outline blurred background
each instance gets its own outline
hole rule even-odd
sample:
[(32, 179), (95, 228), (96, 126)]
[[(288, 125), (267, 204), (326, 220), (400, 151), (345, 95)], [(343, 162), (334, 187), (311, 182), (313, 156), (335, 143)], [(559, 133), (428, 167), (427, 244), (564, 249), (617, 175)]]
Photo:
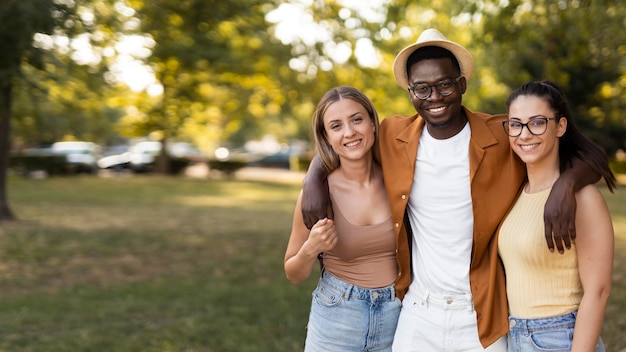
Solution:
[[(301, 349), (314, 277), (304, 286), (293, 287), (283, 277), (282, 260), (301, 179), (312, 155), (311, 114), (322, 95), (333, 86), (352, 85), (366, 92), (377, 108), (381, 119), (394, 114), (413, 115), (407, 91), (394, 83), (391, 66), (398, 50), (415, 41), (424, 28), (437, 28), (449, 39), (465, 45), (475, 58), (476, 68), (463, 102), (471, 110), (503, 114), (507, 95), (525, 81), (547, 78), (556, 81), (567, 92), (578, 126), (605, 149), (615, 173), (626, 174), (626, 30), (626, 5), (616, 0), (267, 0), (0, 0), (0, 287), (0, 351), (128, 351), (292, 351)], [(612, 351), (626, 348), (624, 339), (626, 295), (624, 264), (626, 260), (626, 201), (606, 194), (615, 220), (617, 253), (613, 300), (607, 311), (606, 336)], [(28, 221), (4, 222), (18, 218)]]
[(394, 114), (414, 114), (405, 90), (397, 86), (392, 76), (391, 64), (399, 49), (414, 42), (423, 29), (436, 27), (450, 39), (465, 45), (475, 57), (476, 70), (463, 101), (470, 110), (503, 113), (505, 99), (512, 89), (531, 79), (551, 78), (565, 88), (581, 128), (605, 149), (617, 166), (624, 156), (626, 123), (622, 113), (626, 104), (626, 7), (618, 1), (561, 0), (557, 1), (497, 0), (454, 0), (420, 1), (375, 0), (214, 1), (196, 0), (28, 0), (1, 2), (0, 7), (0, 86), (3, 123), (0, 127), (2, 156), (10, 149), (11, 164), (20, 172), (41, 174), (42, 164), (51, 163), (43, 172), (62, 172), (48, 156), (55, 154), (54, 142), (79, 141), (95, 144), (86, 149), (76, 144), (64, 146), (63, 155), (83, 155), (70, 161), (70, 171), (94, 171), (100, 169), (128, 169), (140, 172), (177, 173), (187, 161), (205, 162), (214, 168), (236, 168), (247, 162), (290, 168), (305, 167), (310, 156), (310, 118), (315, 105), (325, 91), (336, 85), (352, 85), (364, 90), (376, 105), (382, 118)]

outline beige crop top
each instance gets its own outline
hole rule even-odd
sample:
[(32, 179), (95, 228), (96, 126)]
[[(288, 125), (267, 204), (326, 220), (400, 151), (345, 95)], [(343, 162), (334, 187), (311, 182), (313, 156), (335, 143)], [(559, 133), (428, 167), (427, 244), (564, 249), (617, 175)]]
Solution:
[(359, 226), (351, 224), (345, 218), (338, 207), (334, 208), (334, 219), (339, 241), (333, 250), (324, 253), (323, 262), (325, 269), (342, 280), (361, 287), (370, 288), (386, 287), (394, 283), (397, 274), (396, 253), (396, 240), (392, 225), (391, 217), (381, 223), (367, 226)]

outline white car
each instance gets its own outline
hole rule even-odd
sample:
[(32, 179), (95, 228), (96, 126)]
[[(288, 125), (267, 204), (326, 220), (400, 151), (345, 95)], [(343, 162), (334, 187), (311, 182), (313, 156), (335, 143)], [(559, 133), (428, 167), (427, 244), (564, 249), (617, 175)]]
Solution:
[(73, 172), (79, 173), (81, 172), (92, 173), (98, 171), (97, 162), (101, 148), (96, 144), (92, 142), (80, 141), (66, 141), (64, 142), (57, 142), (52, 145), (51, 148), (52, 153), (61, 155), (65, 155), (67, 164)]
[[(131, 146), (128, 151), (117, 155), (110, 155), (103, 158), (98, 161), (99, 168), (108, 169), (129, 169), (136, 173), (140, 173), (153, 171), (158, 155), (161, 153), (162, 143), (158, 141), (141, 141)], [(186, 162), (191, 162), (204, 161), (205, 157), (199, 150), (189, 143), (177, 142), (168, 143), (168, 154), (171, 158), (178, 159), (182, 159)]]
[(129, 150), (129, 159), (130, 167), (133, 171), (138, 172), (145, 172), (149, 171), (152, 166), (155, 162), (161, 150), (162, 146), (161, 142), (155, 141), (142, 141), (132, 146)]

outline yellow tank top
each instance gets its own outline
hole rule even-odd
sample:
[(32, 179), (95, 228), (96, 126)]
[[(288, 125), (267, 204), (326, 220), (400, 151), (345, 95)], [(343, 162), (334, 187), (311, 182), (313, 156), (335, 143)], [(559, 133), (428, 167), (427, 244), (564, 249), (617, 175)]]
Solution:
[(575, 244), (562, 255), (555, 250), (552, 254), (548, 249), (544, 234), (544, 206), (550, 192), (549, 190), (531, 194), (522, 193), (503, 223), (499, 233), (498, 244), (498, 251), (504, 265), (506, 276), (506, 288), (510, 314), (520, 318), (542, 318), (565, 314), (577, 309), (582, 298), (583, 291), (579, 276), (577, 261), (577, 254)]

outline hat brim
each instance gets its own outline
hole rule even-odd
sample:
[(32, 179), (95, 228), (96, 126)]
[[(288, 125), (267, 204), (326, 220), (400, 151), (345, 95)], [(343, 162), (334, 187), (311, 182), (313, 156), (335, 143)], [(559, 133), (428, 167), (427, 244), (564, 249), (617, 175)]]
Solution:
[(428, 46), (434, 46), (443, 48), (451, 52), (456, 57), (461, 69), (461, 76), (462, 76), (469, 80), (473, 73), (474, 67), (474, 61), (472, 56), (467, 49), (456, 43), (445, 40), (433, 40), (425, 42), (417, 43), (408, 46), (401, 50), (394, 60), (393, 69), (395, 80), (403, 89), (407, 89), (409, 85), (406, 66), (408, 57), (415, 51), (420, 48)]

